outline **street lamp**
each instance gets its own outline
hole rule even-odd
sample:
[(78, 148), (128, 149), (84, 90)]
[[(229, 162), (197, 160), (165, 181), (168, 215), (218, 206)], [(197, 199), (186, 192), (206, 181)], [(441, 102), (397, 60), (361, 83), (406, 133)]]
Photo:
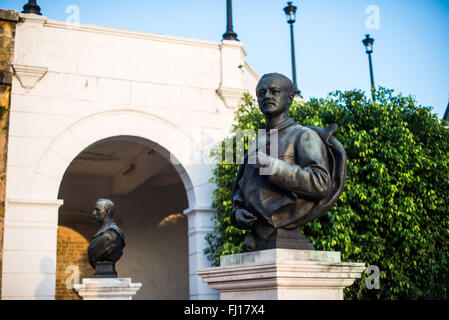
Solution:
[(36, 0), (29, 0), (27, 4), (24, 5), (22, 13), (42, 15), (40, 11), (41, 8), (37, 5)]
[(232, 16), (232, 2), (231, 0), (227, 0), (227, 22), (226, 33), (223, 34), (223, 39), (226, 40), (234, 40), (238, 41), (237, 36), (237, 34), (233, 31)]
[(292, 2), (288, 2), (286, 7), (283, 9), (285, 13), (288, 25), (289, 24), (290, 24), (291, 46), (292, 71), (292, 74), (293, 82), (296, 92), (295, 94), (297, 94), (301, 95), (300, 92), (297, 87), (296, 72), (295, 55), (294, 42), (294, 38), (293, 25), (296, 19), (296, 13), (297, 7), (293, 5), (292, 6)]
[(366, 53), (368, 54), (369, 60), (370, 75), (371, 83), (371, 89), (373, 103), (375, 100), (375, 89), (373, 71), (371, 54), (373, 53), (373, 45), (374, 39), (369, 37), (369, 34), (367, 34), (365, 39), (363, 40), (362, 41), (366, 49)]

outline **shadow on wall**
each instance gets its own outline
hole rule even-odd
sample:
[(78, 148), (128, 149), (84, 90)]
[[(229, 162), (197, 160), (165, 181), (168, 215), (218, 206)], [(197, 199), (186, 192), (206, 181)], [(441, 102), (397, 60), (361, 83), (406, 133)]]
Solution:
[(35, 292), (35, 299), (40, 300), (48, 300), (52, 299), (52, 294), (51, 294), (54, 290), (53, 285), (54, 287), (55, 274), (54, 276), (55, 263), (54, 259), (49, 257), (45, 257), (41, 260), (40, 267), (40, 273), (44, 275), (43, 279), (41, 281), (37, 286)]

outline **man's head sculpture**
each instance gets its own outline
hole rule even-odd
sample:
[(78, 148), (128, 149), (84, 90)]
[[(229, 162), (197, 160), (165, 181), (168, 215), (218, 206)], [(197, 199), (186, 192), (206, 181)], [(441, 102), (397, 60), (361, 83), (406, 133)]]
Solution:
[(99, 199), (96, 203), (93, 212), (93, 217), (96, 222), (101, 225), (97, 233), (93, 236), (88, 249), (88, 258), (91, 265), (95, 270), (93, 277), (106, 278), (116, 278), (117, 274), (115, 268), (115, 263), (119, 260), (122, 255), (125, 244), (123, 232), (121, 230), (115, 223), (113, 216), (115, 207), (112, 201), (107, 199)]
[(115, 209), (115, 205), (114, 204), (111, 200), (107, 199), (98, 199), (96, 203), (94, 208), (93, 215), (95, 222), (102, 224), (105, 220), (112, 218)]
[[(269, 135), (277, 137), (277, 141), (266, 139), (256, 140), (257, 148), (250, 146), (244, 162), (240, 167), (233, 187), (231, 223), (238, 228), (250, 230), (243, 243), (244, 250), (249, 251), (279, 248), (313, 250), (313, 245), (300, 232), (300, 226), (324, 214), (335, 202), (343, 192), (346, 173), (346, 155), (343, 147), (333, 135), (338, 125), (333, 124), (326, 128), (301, 126), (288, 116), (288, 112), (296, 91), (291, 81), (281, 74), (271, 73), (261, 77), (256, 89), (259, 107), (266, 120), (268, 131), (277, 133)], [(270, 155), (266, 145), (277, 144), (277, 155)], [(257, 154), (255, 163), (248, 161), (255, 149)], [(261, 174), (263, 168), (271, 167), (270, 174)]]
[(287, 112), (295, 96), (295, 89), (293, 84), (289, 78), (281, 74), (275, 73), (270, 73), (262, 76), (256, 88), (256, 92), (259, 108), (264, 115), (268, 116), (272, 116), (278, 113), (283, 113)]

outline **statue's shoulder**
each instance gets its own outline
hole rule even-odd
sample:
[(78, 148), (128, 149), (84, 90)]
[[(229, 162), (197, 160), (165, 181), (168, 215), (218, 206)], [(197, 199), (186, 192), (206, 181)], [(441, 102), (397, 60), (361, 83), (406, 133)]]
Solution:
[(313, 140), (317, 140), (319, 141), (323, 139), (320, 139), (321, 136), (317, 130), (314, 130), (314, 128), (319, 128), (317, 127), (313, 127), (303, 126), (299, 124), (295, 123), (295, 124), (289, 127), (290, 134), (297, 137), (299, 139)]
[(307, 127), (311, 130), (317, 133), (321, 138), (326, 145), (330, 144), (331, 139), (335, 141), (336, 141), (334, 134), (338, 128), (338, 124), (332, 123), (328, 127), (322, 128), (324, 127), (314, 126)]
[(333, 123), (327, 127), (311, 126), (304, 126), (297, 124), (293, 125), (289, 128), (300, 141), (303, 142), (324, 144), (328, 148), (336, 149), (337, 153), (345, 153), (342, 144), (335, 138), (334, 134), (338, 128), (338, 124)]
[(301, 134), (308, 130), (308, 127), (303, 126), (295, 122), (294, 122), (283, 130), (286, 130), (284, 131), (290, 134), (300, 135)]
[(123, 240), (124, 240), (124, 236), (122, 231), (116, 224), (112, 224), (110, 225), (108, 230), (115, 231), (122, 239)]
[(121, 229), (114, 223), (110, 223), (100, 228), (100, 230), (92, 237), (94, 238), (105, 233), (109, 233), (111, 235), (115, 238), (117, 237), (114, 235), (118, 235), (124, 242), (124, 235)]

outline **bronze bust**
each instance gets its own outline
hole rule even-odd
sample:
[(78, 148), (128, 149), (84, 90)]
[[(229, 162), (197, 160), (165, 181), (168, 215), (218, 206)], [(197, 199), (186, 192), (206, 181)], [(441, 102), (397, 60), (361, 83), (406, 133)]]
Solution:
[[(327, 128), (300, 126), (287, 114), (295, 95), (295, 89), (291, 80), (281, 74), (271, 73), (263, 76), (258, 83), (256, 91), (259, 108), (267, 122), (267, 134), (265, 138), (258, 137), (245, 155), (244, 163), (240, 165), (233, 188), (231, 222), (238, 229), (251, 229), (244, 240), (243, 247), (244, 251), (252, 251), (277, 248), (313, 250), (314, 248), (310, 241), (304, 237), (300, 231), (300, 226), (324, 214), (335, 202), (343, 192), (346, 174), (346, 154), (342, 145), (333, 135), (337, 127), (336, 123)], [(271, 145), (276, 144), (277, 155), (270, 155)], [(275, 130), (277, 138), (274, 142), (270, 137)], [(268, 173), (262, 174), (261, 169), (269, 169)]]
[(93, 212), (93, 216), (96, 222), (100, 224), (101, 226), (97, 233), (93, 236), (88, 248), (88, 257), (90, 265), (95, 269), (94, 278), (117, 278), (117, 273), (115, 269), (115, 263), (119, 260), (122, 255), (125, 244), (123, 232), (121, 230), (115, 223), (113, 216), (115, 207), (112, 201), (107, 199), (99, 199), (96, 203)]

